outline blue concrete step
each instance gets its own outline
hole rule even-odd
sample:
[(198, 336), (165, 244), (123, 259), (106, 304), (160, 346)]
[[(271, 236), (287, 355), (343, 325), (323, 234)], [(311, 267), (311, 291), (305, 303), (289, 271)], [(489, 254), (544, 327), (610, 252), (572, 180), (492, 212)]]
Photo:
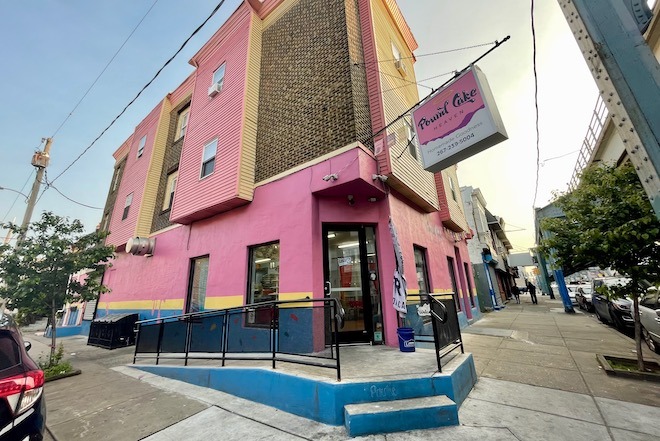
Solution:
[(436, 396), (346, 405), (344, 409), (345, 417), (345, 425), (348, 435), (352, 437), (373, 434), (432, 428), (458, 424), (458, 409), (456, 403), (444, 395)]

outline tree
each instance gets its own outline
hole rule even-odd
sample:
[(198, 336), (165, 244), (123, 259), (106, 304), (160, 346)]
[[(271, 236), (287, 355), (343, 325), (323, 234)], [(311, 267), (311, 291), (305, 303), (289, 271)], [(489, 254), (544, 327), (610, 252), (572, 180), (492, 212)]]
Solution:
[(641, 345), (641, 326), (639, 316), (639, 297), (645, 293), (649, 282), (655, 284), (660, 280), (660, 224), (646, 195), (632, 164), (627, 162), (618, 167), (594, 165), (584, 171), (579, 185), (574, 191), (560, 194), (554, 203), (565, 212), (565, 218), (544, 219), (541, 226), (552, 234), (541, 242), (541, 250), (547, 254), (552, 250), (559, 266), (576, 270), (592, 265), (613, 269), (631, 279), (625, 287), (609, 291), (609, 295), (614, 298), (626, 295), (632, 298), (638, 370), (644, 369)]
[[(14, 248), (7, 245), (0, 246), (0, 297), (5, 298), (10, 306), (26, 313), (50, 317), (52, 328), (50, 363), (54, 360), (56, 345), (56, 310), (69, 301), (87, 301), (108, 290), (100, 283), (102, 274), (113, 255), (114, 248), (103, 244), (107, 233), (98, 231), (86, 235), (82, 223), (77, 219), (72, 221), (49, 212), (44, 212), (40, 220), (29, 225), (27, 237)], [(89, 271), (85, 281), (76, 280), (71, 276), (83, 270)], [(19, 233), (20, 229), (12, 224), (3, 226)]]

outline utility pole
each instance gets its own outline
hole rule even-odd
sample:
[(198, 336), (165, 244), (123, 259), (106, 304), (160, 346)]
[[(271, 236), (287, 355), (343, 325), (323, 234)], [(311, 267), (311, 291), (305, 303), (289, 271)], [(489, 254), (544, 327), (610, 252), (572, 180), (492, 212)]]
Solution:
[(649, 19), (643, 0), (628, 0), (628, 5), (635, 10), (635, 17), (628, 9), (624, 0), (557, 0), (603, 98), (615, 127), (623, 142), (631, 162), (634, 166), (656, 214), (660, 219), (660, 66), (649, 46), (641, 34), (646, 28)]
[(50, 157), (49, 154), (52, 142), (52, 138), (45, 138), (46, 143), (43, 151), (38, 151), (34, 153), (31, 163), (37, 170), (36, 176), (32, 188), (24, 216), (21, 226), (21, 232), (17, 239), (17, 247), (20, 247), (27, 233), (27, 228), (30, 222), (36, 202), (44, 174), (45, 170), (48, 165)]

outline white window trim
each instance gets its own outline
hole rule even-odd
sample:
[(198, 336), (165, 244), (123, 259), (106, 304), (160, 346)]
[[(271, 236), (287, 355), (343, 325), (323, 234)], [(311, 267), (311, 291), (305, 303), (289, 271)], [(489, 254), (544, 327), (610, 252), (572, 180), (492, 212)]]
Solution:
[[(226, 62), (224, 62), (219, 65), (217, 69), (214, 70), (212, 77), (212, 81), (211, 85), (220, 84), (220, 89), (221, 91), (224, 85), (224, 81), (226, 74)], [(218, 80), (216, 80), (216, 75), (221, 69), (222, 71), (222, 77)]]
[[(180, 139), (186, 135), (187, 129), (189, 121), (190, 107), (185, 108), (178, 116), (175, 141)], [(185, 119), (185, 125), (182, 123)]]
[(137, 158), (139, 158), (143, 155), (146, 144), (147, 139), (147, 135), (144, 135), (140, 140), (138, 147), (137, 154)]
[(178, 179), (178, 170), (176, 170), (169, 174), (168, 174), (166, 183), (165, 196), (163, 201), (162, 210), (163, 211), (171, 209), (171, 204), (173, 204), (174, 195), (172, 194), (175, 192)]
[[(214, 174), (216, 169), (216, 164), (214, 164), (214, 169), (210, 173), (206, 175), (202, 175), (204, 168), (204, 164), (212, 159), (217, 159), (218, 138), (217, 137), (204, 144), (201, 157), (200, 171), (199, 175), (201, 180), (206, 178)], [(209, 159), (204, 159), (204, 153), (206, 152), (206, 148), (211, 144), (215, 144), (215, 151), (213, 156), (208, 158)]]

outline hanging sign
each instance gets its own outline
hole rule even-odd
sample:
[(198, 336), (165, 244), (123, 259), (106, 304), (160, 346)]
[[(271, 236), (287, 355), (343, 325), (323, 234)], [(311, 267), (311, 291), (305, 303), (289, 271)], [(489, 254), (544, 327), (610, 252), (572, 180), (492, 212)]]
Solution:
[(427, 171), (438, 172), (496, 144), (508, 139), (507, 134), (485, 77), (479, 68), (474, 65), (453, 82), (441, 89), (414, 109), (412, 115), (415, 132), (420, 147), (424, 167)]

